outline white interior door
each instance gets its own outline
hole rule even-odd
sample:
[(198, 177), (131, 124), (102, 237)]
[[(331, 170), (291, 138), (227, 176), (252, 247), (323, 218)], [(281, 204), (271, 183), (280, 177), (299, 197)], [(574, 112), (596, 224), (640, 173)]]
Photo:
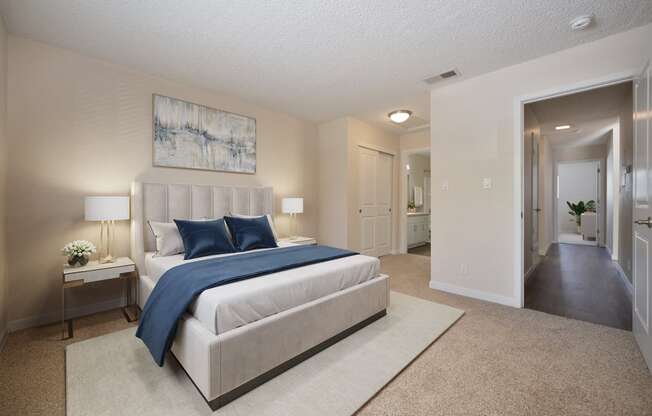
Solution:
[(382, 256), (391, 253), (391, 218), (393, 163), (393, 156), (388, 154), (365, 148), (359, 146), (358, 151), (359, 164), (360, 226), (360, 249), (361, 253), (374, 256)]
[(534, 260), (539, 258), (539, 215), (541, 211), (539, 204), (539, 144), (538, 139), (532, 132), (531, 137), (532, 144), (531, 181), (532, 213), (532, 222), (531, 237), (532, 241), (531, 246), (531, 256), (533, 263), (537, 263)]
[(652, 152), (650, 140), (650, 69), (649, 65), (635, 82), (634, 107), (634, 149), (633, 216), (635, 224), (633, 228), (633, 285), (634, 289), (633, 300), (633, 332), (649, 368), (652, 369), (652, 337), (650, 331), (650, 301), (652, 297), (652, 289), (650, 271), (650, 262), (652, 255), (652, 206), (650, 201), (652, 182)]

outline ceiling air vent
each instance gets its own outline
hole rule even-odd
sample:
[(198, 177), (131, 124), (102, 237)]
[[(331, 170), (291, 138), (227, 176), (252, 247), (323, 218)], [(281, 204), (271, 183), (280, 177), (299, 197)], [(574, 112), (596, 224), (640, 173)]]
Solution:
[(424, 80), (425, 83), (431, 85), (443, 80), (446, 80), (454, 77), (459, 76), (459, 71), (456, 69), (451, 69), (435, 76), (433, 76)]

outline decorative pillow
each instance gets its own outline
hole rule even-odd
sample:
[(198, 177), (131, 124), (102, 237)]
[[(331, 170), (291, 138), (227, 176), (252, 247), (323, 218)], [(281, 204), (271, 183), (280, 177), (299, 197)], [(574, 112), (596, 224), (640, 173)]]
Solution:
[(212, 255), (237, 252), (227, 233), (223, 219), (208, 221), (200, 221), (180, 220), (174, 219), (182, 239), (185, 250), (184, 260)]
[(156, 240), (156, 252), (155, 256), (168, 256), (178, 254), (184, 252), (184, 245), (178, 229), (175, 223), (169, 223), (148, 221), (149, 227)]
[(253, 216), (249, 215), (245, 215), (230, 213), (229, 216), (237, 218), (247, 218), (245, 219), (257, 218), (266, 217), (268, 221), (270, 227), (274, 236), (275, 241), (279, 242), (278, 241), (279, 238), (271, 215), (268, 214), (264, 215), (257, 215)]
[(255, 249), (270, 248), (278, 247), (268, 220), (266, 216), (251, 218), (242, 218), (225, 216), (224, 219), (228, 227), (236, 248), (240, 251), (246, 251)]

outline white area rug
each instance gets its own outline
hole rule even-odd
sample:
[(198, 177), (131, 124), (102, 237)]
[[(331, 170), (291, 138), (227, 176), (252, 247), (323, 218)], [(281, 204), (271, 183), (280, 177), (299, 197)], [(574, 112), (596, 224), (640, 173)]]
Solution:
[[(387, 316), (380, 319), (213, 413), (217, 415), (297, 416), (322, 415), (351, 415), (365, 403), (463, 315), (464, 311), (439, 304), (392, 292)], [(211, 411), (201, 395), (174, 359), (168, 358), (163, 369), (155, 365), (144, 344), (134, 336), (135, 328), (129, 329), (70, 345), (66, 349), (66, 396), (67, 416), (94, 415), (211, 415)]]

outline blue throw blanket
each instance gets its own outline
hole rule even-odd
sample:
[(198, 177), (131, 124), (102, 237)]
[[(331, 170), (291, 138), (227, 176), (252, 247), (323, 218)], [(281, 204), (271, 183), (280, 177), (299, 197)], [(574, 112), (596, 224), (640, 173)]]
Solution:
[(284, 248), (246, 253), (240, 255), (209, 259), (182, 264), (167, 271), (159, 280), (151, 294), (142, 312), (136, 336), (144, 342), (158, 365), (163, 366), (165, 355), (170, 348), (175, 335), (179, 319), (194, 299), (205, 290), (214, 287), (286, 270), (345, 257), (358, 253), (326, 246), (294, 246)]

